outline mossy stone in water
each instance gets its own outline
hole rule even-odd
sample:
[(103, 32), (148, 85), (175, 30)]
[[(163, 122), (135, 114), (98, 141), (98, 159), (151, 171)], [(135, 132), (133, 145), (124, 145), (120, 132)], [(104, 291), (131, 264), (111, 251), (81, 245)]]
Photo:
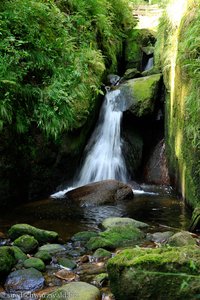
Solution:
[(58, 264), (66, 268), (73, 269), (77, 267), (75, 266), (77, 266), (75, 262), (67, 258), (58, 258)]
[(192, 246), (196, 245), (196, 241), (195, 238), (193, 238), (189, 232), (185, 231), (180, 231), (182, 232), (179, 232), (171, 236), (168, 240), (168, 244), (171, 246), (179, 247), (184, 246), (190, 245)]
[(51, 256), (56, 254), (66, 252), (66, 248), (63, 246), (59, 244), (47, 244), (45, 245), (44, 245), (38, 248), (40, 249), (37, 250), (42, 251), (44, 251), (50, 254), (48, 255), (52, 255)]
[(16, 264), (17, 260), (15, 256), (15, 253), (12, 247), (4, 246), (2, 247), (0, 247), (0, 276), (4, 275), (9, 273), (14, 266)]
[(188, 247), (176, 247), (172, 248), (168, 247), (156, 249), (133, 248), (124, 250), (108, 261), (107, 268), (112, 291), (118, 300), (137, 299), (174, 299), (178, 300), (187, 299), (196, 299), (196, 296), (200, 294), (200, 278), (199, 274), (200, 264), (200, 252), (198, 247)]
[(24, 262), (24, 267), (27, 268), (34, 268), (42, 272), (45, 270), (45, 265), (43, 261), (41, 259), (37, 258), (28, 258), (30, 259), (26, 259)]
[(73, 283), (66, 284), (59, 288), (55, 291), (49, 294), (44, 297), (45, 300), (52, 300), (50, 299), (59, 300), (66, 300), (64, 299), (71, 300), (100, 300), (101, 296), (100, 292), (98, 288), (90, 284), (83, 282), (71, 282)]
[(16, 239), (13, 243), (13, 245), (18, 247), (25, 253), (30, 253), (34, 251), (38, 246), (38, 242), (33, 236), (27, 235), (23, 235)]
[(94, 253), (93, 256), (94, 258), (101, 259), (111, 258), (112, 257), (112, 253), (102, 248), (98, 248)]
[(9, 229), (8, 234), (11, 239), (14, 240), (19, 237), (25, 234), (31, 235), (35, 237), (35, 238), (40, 244), (42, 243), (53, 242), (57, 240), (58, 238), (58, 233), (57, 233), (53, 231), (49, 231), (41, 229), (39, 229), (33, 226), (26, 224), (18, 224), (14, 225)]
[(101, 226), (103, 229), (107, 229), (118, 226), (125, 226), (130, 225), (137, 228), (144, 228), (149, 226), (149, 225), (140, 221), (138, 221), (134, 219), (130, 218), (114, 217), (111, 217), (104, 219), (101, 225)]
[(88, 231), (82, 231), (84, 232), (79, 232), (73, 235), (71, 239), (74, 241), (88, 241), (91, 237), (95, 237), (98, 236), (98, 232)]
[(50, 262), (52, 258), (52, 256), (48, 251), (42, 250), (40, 250), (33, 256), (40, 259), (45, 262)]
[(15, 257), (17, 261), (23, 261), (27, 259), (27, 255), (18, 247), (17, 246), (13, 246), (12, 248), (14, 252)]

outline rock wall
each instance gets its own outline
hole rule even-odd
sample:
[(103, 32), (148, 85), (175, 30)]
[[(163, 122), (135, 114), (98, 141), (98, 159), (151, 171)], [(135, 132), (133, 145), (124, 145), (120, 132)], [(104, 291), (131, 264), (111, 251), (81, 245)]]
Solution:
[(198, 99), (200, 94), (199, 83), (199, 38), (198, 30), (200, 22), (200, 5), (199, 1), (191, 0), (181, 0), (170, 1), (161, 20), (158, 35), (158, 40), (156, 48), (156, 62), (162, 66), (166, 91), (166, 103), (165, 107), (166, 115), (165, 123), (166, 133), (166, 147), (170, 176), (174, 184), (179, 190), (190, 206), (195, 207), (200, 205), (199, 199), (200, 189), (200, 150), (199, 143), (200, 133), (199, 128), (200, 118), (199, 111), (200, 107)]

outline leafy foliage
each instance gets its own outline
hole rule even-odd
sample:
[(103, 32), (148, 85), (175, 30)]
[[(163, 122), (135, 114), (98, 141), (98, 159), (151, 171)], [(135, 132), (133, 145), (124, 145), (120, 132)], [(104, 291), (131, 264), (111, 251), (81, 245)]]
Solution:
[(132, 23), (132, 17), (126, 0), (86, 0), (3, 0), (0, 4), (0, 98), (0, 129), (9, 125), (20, 133), (27, 133), (33, 125), (38, 127), (48, 136), (56, 137), (65, 130), (69, 130), (80, 127), (85, 121), (94, 104), (95, 98), (100, 91), (101, 82), (106, 67), (113, 71), (117, 68), (117, 56), (121, 53), (123, 40)]

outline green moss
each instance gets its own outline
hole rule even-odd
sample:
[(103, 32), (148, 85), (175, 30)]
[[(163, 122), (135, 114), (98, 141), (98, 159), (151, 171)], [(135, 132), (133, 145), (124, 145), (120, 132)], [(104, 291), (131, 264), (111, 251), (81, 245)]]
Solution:
[(33, 268), (38, 270), (42, 272), (45, 270), (45, 265), (43, 261), (41, 259), (37, 258), (30, 258), (25, 260), (23, 265), (24, 265), (25, 268)]
[(2, 246), (4, 247), (0, 247), (0, 276), (2, 276), (8, 274), (14, 266), (17, 261), (17, 259), (15, 257), (15, 251), (11, 248), (13, 247)]
[(17, 261), (23, 261), (27, 259), (27, 255), (18, 247), (17, 246), (13, 246), (12, 249), (14, 252), (15, 257)]
[(98, 232), (86, 231), (82, 231), (84, 232), (79, 232), (74, 235), (73, 234), (72, 240), (75, 241), (87, 241), (92, 237), (96, 237), (98, 234)]
[(18, 247), (25, 253), (32, 253), (38, 246), (38, 242), (33, 236), (27, 235), (23, 235), (21, 236), (15, 240), (14, 239), (13, 245)]
[(34, 255), (37, 259), (38, 258), (45, 262), (50, 262), (52, 259), (52, 255), (47, 251), (39, 251)]
[(104, 249), (100, 248), (99, 248), (94, 252), (93, 257), (98, 259), (105, 258), (110, 258), (112, 255), (112, 253)]

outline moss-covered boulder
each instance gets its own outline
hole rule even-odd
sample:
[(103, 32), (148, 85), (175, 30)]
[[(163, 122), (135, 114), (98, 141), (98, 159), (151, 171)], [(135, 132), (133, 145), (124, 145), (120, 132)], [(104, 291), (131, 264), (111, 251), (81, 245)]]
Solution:
[(189, 232), (185, 231), (181, 231), (181, 232), (176, 233), (168, 239), (168, 244), (171, 246), (179, 247), (184, 246), (190, 245), (192, 246), (196, 245), (196, 239), (192, 237), (192, 236)]
[(93, 258), (99, 261), (100, 260), (104, 260), (112, 257), (112, 253), (111, 252), (106, 250), (102, 248), (99, 248), (94, 252), (93, 257)]
[(98, 232), (90, 231), (81, 231), (83, 232), (79, 232), (73, 235), (71, 239), (73, 240), (71, 241), (77, 241), (86, 242), (92, 237), (94, 237), (98, 236)]
[(44, 263), (41, 259), (37, 258), (33, 258), (35, 257), (27, 259), (26, 259), (23, 264), (25, 268), (34, 268), (42, 272), (45, 270), (45, 265)]
[(11, 270), (14, 266), (17, 261), (14, 250), (13, 251), (12, 247), (4, 246), (2, 247), (0, 247), (0, 276), (2, 276), (10, 272)]
[(172, 248), (151, 249), (144, 249), (137, 248), (124, 250), (113, 258), (108, 261), (107, 267), (112, 291), (118, 300), (137, 299), (174, 299), (178, 300), (187, 299), (197, 299), (200, 292), (200, 278), (199, 274), (200, 268), (200, 252), (198, 247), (190, 247)]
[(26, 224), (17, 224), (15, 225), (14, 225), (9, 229), (8, 234), (11, 239), (14, 240), (19, 237), (26, 234), (33, 236), (39, 243), (43, 243), (52, 242), (56, 241), (58, 238), (58, 233), (57, 233), (53, 231), (49, 231), (37, 228), (33, 226)]
[(123, 82), (125, 80), (133, 79), (134, 78), (141, 77), (141, 73), (139, 72), (137, 68), (129, 68), (131, 69), (127, 69), (124, 74), (122, 78)]
[(102, 223), (101, 222), (101, 226), (103, 229), (107, 229), (118, 226), (125, 226), (129, 225), (133, 226), (137, 228), (145, 228), (149, 226), (149, 225), (143, 222), (139, 221), (136, 220), (131, 218), (114, 217), (111, 217), (104, 219)]
[(144, 233), (139, 229), (134, 226), (130, 225), (126, 225), (128, 226), (118, 226), (112, 227), (103, 232), (100, 233), (98, 237), (91, 238), (86, 245), (86, 247), (90, 250), (95, 250), (99, 248), (111, 249), (115, 249), (119, 247), (123, 247), (138, 244), (144, 237)]
[(47, 244), (45, 245), (44, 245), (40, 247), (39, 247), (38, 251), (45, 251), (45, 252), (50, 254), (48, 255), (53, 255), (62, 253), (66, 252), (66, 248), (63, 246), (59, 244)]
[(75, 266), (77, 266), (75, 262), (67, 258), (63, 257), (59, 258), (58, 259), (58, 264), (63, 267), (70, 269), (73, 269), (77, 267)]
[(23, 235), (21, 236), (15, 240), (14, 239), (13, 245), (18, 247), (19, 248), (25, 253), (30, 253), (34, 251), (38, 246), (38, 242), (33, 236), (27, 235)]
[(18, 270), (11, 273), (10, 273), (6, 280), (5, 285), (6, 292), (14, 293), (21, 292), (31, 292), (36, 291), (40, 289), (44, 286), (44, 278), (42, 275), (42, 273), (37, 270), (33, 268), (28, 268), (30, 269)]
[(44, 250), (40, 250), (33, 256), (40, 259), (44, 262), (50, 262), (52, 258), (52, 256), (48, 251)]
[(120, 86), (120, 90), (122, 94), (126, 100), (126, 110), (130, 111), (134, 116), (139, 117), (143, 117), (149, 115), (151, 115), (154, 111), (156, 101), (158, 97), (159, 86), (161, 78), (161, 74), (154, 74), (154, 75), (138, 78), (129, 80), (125, 83)]
[(45, 300), (55, 299), (56, 300), (62, 300), (66, 299), (71, 300), (100, 300), (101, 298), (100, 291), (94, 286), (84, 282), (74, 282), (67, 284), (59, 288), (55, 291), (45, 296)]
[(12, 249), (14, 251), (14, 255), (16, 259), (18, 262), (23, 261), (27, 259), (27, 255), (18, 247), (17, 246), (13, 246)]

